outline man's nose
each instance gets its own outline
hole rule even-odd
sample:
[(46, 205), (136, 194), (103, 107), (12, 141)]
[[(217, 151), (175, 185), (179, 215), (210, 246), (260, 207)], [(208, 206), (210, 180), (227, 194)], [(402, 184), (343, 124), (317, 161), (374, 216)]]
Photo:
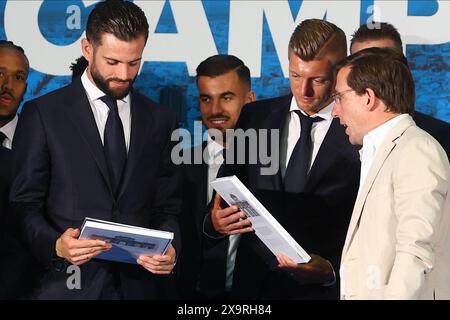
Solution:
[(119, 68), (116, 71), (116, 77), (122, 80), (127, 80), (131, 78), (131, 72), (130, 67), (126, 64), (121, 64), (117, 67)]
[(213, 99), (212, 104), (212, 114), (218, 114), (222, 112), (223, 111), (222, 108), (221, 103), (219, 99)]
[(339, 109), (338, 111), (339, 107), (338, 104), (334, 104), (332, 111), (332, 117), (335, 118), (339, 118)]
[(313, 96), (313, 91), (311, 81), (307, 80), (303, 80), (300, 86), (301, 94), (302, 96), (309, 97)]

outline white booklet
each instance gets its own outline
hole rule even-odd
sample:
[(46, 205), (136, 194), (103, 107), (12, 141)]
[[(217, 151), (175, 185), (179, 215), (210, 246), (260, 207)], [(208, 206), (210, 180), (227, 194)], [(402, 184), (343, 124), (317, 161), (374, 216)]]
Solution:
[(112, 248), (96, 256), (96, 258), (121, 262), (137, 264), (136, 260), (141, 255), (147, 255), (164, 254), (173, 239), (173, 233), (169, 232), (122, 224), (86, 217), (81, 229), (79, 239), (93, 239), (102, 240), (112, 244)]
[(211, 185), (222, 198), (230, 205), (236, 205), (239, 209), (245, 213), (247, 217), (251, 222), (256, 234), (261, 240), (275, 255), (280, 252), (284, 253), (297, 263), (307, 263), (311, 258), (307, 253), (257, 199), (236, 176), (231, 176), (217, 179), (211, 182)]

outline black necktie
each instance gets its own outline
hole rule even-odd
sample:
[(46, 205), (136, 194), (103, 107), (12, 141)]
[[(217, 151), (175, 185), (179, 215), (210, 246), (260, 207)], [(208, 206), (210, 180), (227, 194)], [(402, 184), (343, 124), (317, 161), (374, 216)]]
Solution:
[(110, 180), (112, 189), (115, 195), (117, 195), (126, 161), (127, 157), (127, 152), (125, 142), (124, 132), (121, 120), (119, 116), (117, 103), (115, 99), (108, 96), (104, 96), (100, 98), (110, 109), (105, 127), (104, 136), (104, 150), (109, 172)]
[(301, 126), (301, 132), (300, 137), (295, 146), (292, 153), (285, 173), (284, 186), (286, 192), (299, 193), (303, 191), (306, 184), (308, 169), (310, 164), (312, 153), (311, 131), (313, 123), (323, 120), (323, 118), (317, 117), (312, 118), (303, 114), (299, 109), (295, 111), (299, 115)]
[(0, 147), (3, 147), (3, 143), (6, 139), (7, 138), (5, 134), (2, 132), (0, 132)]

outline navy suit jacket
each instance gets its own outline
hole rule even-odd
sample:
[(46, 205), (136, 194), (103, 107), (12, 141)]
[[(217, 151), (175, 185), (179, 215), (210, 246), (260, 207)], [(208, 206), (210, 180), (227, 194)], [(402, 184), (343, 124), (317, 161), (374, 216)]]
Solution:
[(0, 159), (1, 163), (0, 168), (0, 228), (3, 229), (6, 221), (7, 216), (8, 202), (8, 196), (10, 185), (11, 158), (11, 151), (5, 148), (0, 145)]
[(32, 297), (48, 299), (98, 299), (112, 269), (118, 275), (124, 298), (139, 299), (156, 297), (155, 281), (157, 277), (138, 265), (116, 263), (94, 259), (81, 266), (81, 290), (68, 290), (66, 284), (69, 274), (54, 267), (56, 239), (68, 228), (79, 228), (85, 217), (97, 218), (121, 223), (170, 231), (175, 233), (173, 244), (178, 254), (180, 250), (178, 219), (181, 197), (179, 190), (180, 171), (171, 161), (170, 155), (173, 144), (171, 140), (172, 131), (177, 127), (176, 117), (135, 91), (131, 91), (131, 141), (122, 184), (116, 200), (113, 195), (110, 184), (101, 140), (88, 99), (79, 78), (74, 83), (29, 102), (24, 105), (15, 135), (13, 151), (13, 181), (10, 195), (11, 209), (24, 240), (34, 256), (46, 270), (40, 277), (40, 282)]
[(210, 212), (211, 204), (207, 205), (208, 175), (208, 166), (203, 160), (201, 164), (193, 163), (195, 153), (203, 153), (207, 145), (206, 141), (203, 144), (185, 151), (191, 156), (191, 164), (183, 164), (183, 197), (182, 212), (180, 220), (180, 224), (183, 246), (183, 253), (180, 259), (177, 263), (179, 269), (178, 288), (180, 294), (182, 298), (193, 299), (210, 299), (220, 297), (225, 294), (226, 267), (228, 248), (228, 237), (221, 237), (218, 239), (213, 239), (206, 236), (203, 232), (203, 223), (206, 215)]
[[(264, 165), (258, 160), (257, 164), (225, 165), (225, 176), (236, 174), (239, 178), (307, 252), (317, 254), (329, 260), (332, 264), (338, 278), (341, 251), (343, 246), (348, 225), (357, 193), (359, 182), (360, 161), (357, 147), (352, 146), (338, 120), (334, 119), (319, 150), (308, 177), (305, 191), (298, 194), (285, 193), (280, 171), (274, 175), (261, 175), (260, 170)], [(233, 294), (236, 298), (281, 299), (321, 299), (338, 298), (338, 284), (327, 288), (320, 284), (304, 285), (288, 272), (277, 267), (277, 259), (253, 233), (243, 234), (239, 244), (233, 280)], [(248, 129), (267, 129), (269, 137), (271, 130), (279, 130), (280, 138), (286, 122), (292, 95), (255, 102), (245, 106), (238, 121), (237, 128)], [(205, 230), (211, 230), (210, 219), (205, 221)], [(267, 145), (268, 154), (272, 153), (272, 145)], [(247, 143), (246, 151), (248, 159), (249, 148)]]
[(13, 227), (11, 216), (8, 210), (9, 205), (9, 201), (8, 197), (11, 183), (12, 151), (0, 146), (0, 241), (0, 300), (9, 299), (18, 299), (28, 294), (33, 280), (33, 272), (38, 267), (33, 259), (19, 239)]

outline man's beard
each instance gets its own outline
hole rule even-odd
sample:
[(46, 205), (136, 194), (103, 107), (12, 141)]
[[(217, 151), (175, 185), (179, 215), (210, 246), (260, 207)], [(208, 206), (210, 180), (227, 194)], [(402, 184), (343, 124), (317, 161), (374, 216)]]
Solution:
[[(132, 88), (132, 86), (136, 78), (123, 80), (124, 79), (114, 78), (106, 79), (98, 72), (94, 62), (91, 69), (91, 74), (94, 81), (97, 87), (106, 94), (116, 99), (116, 100), (120, 100), (127, 96)], [(123, 82), (128, 82), (129, 86), (126, 88), (121, 88), (111, 89), (109, 85), (110, 81)]]

